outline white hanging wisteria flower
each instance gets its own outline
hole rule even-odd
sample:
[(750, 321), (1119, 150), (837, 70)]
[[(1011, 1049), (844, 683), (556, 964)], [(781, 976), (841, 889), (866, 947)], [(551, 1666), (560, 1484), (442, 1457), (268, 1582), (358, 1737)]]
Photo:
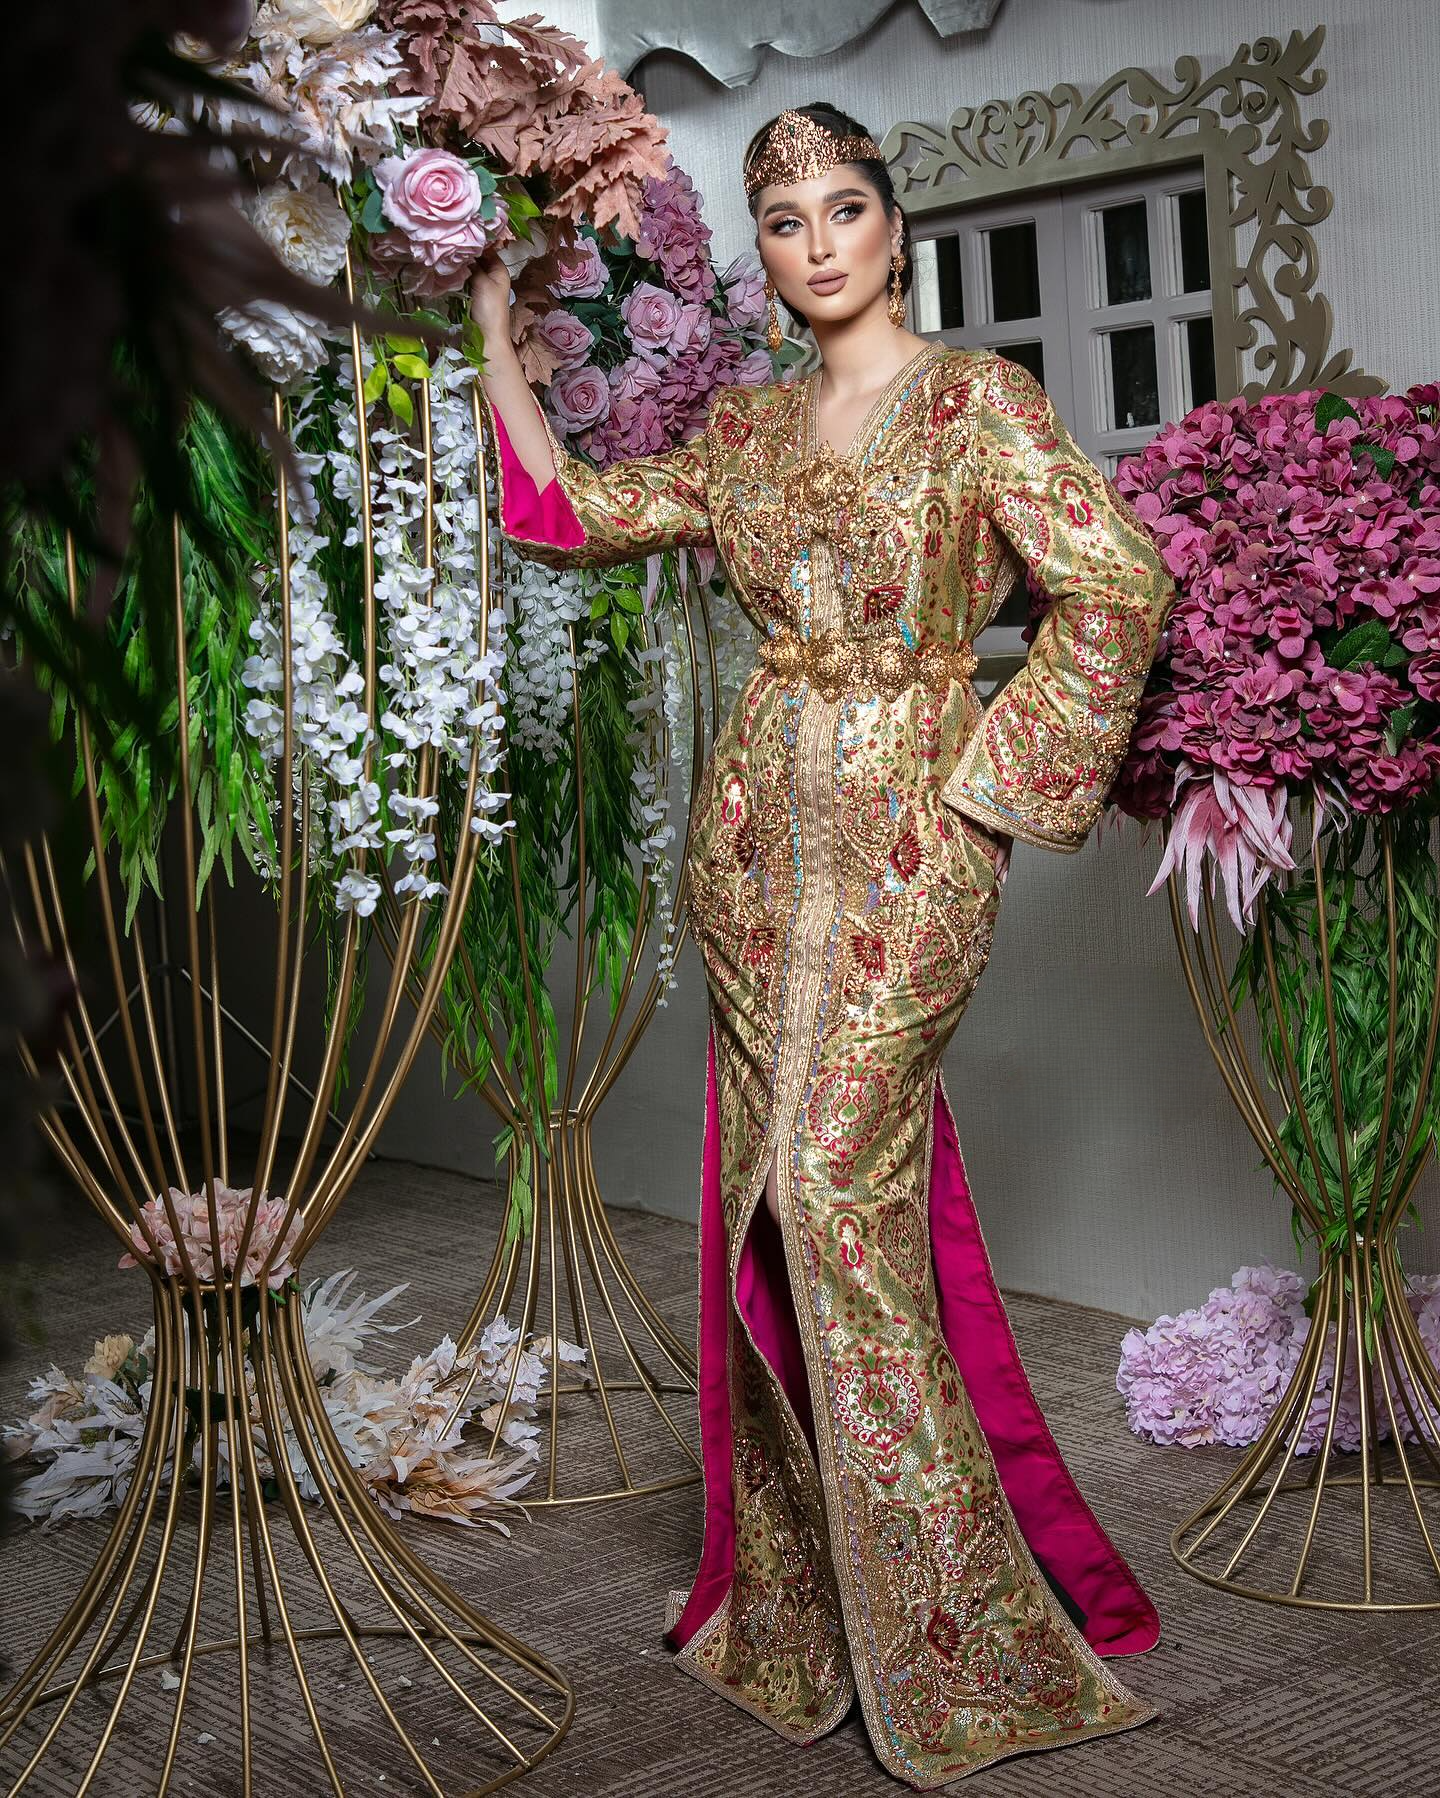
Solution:
[[(478, 584), (479, 509), (475, 491), (477, 456), (470, 392), (475, 370), (449, 348), (436, 355), (429, 377), (431, 455), (428, 482), (422, 449), (373, 410), (364, 423), (370, 455), (369, 517), (375, 567), (377, 719), (364, 707), (366, 680), (345, 646), (318, 561), (329, 540), (319, 532), (313, 489), (294, 495), (289, 574), (292, 657), (292, 731), (305, 766), (291, 777), (297, 805), (315, 805), (318, 780), (337, 905), (362, 917), (372, 915), (385, 890), (375, 868), (342, 861), (376, 852), (398, 865), (391, 887), (400, 898), (430, 899), (442, 894), (435, 830), (442, 782), (466, 777), (473, 746), (477, 759), (476, 801), (469, 828), (490, 844), (500, 839), (507, 795), (496, 787), (504, 722), (500, 686), (505, 650), (503, 614), (488, 619), (489, 646), (481, 654), (483, 595)], [(258, 649), (245, 663), (246, 725), (272, 763), (283, 754), (285, 720), (278, 698), (284, 690), (278, 568), (266, 580), (252, 633)], [(311, 481), (328, 464), (336, 503), (345, 509), (344, 545), (362, 544), (364, 509), (353, 362), (345, 355), (328, 414), (335, 448), (300, 460)], [(320, 403), (313, 388), (303, 396), (293, 432), (302, 442)], [(369, 345), (362, 350), (362, 381), (375, 365)], [(433, 547), (433, 565), (425, 564), (427, 527)]]

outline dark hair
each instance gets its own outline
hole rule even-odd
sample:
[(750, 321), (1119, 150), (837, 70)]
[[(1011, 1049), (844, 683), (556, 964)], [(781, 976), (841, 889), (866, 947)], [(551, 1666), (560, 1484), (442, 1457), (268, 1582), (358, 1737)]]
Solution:
[[(853, 166), (876, 191), (887, 218), (892, 220), (898, 211), (902, 220), (901, 250), (904, 262), (900, 278), (902, 293), (909, 294), (913, 278), (913, 245), (909, 221), (897, 199), (888, 165), (879, 157), (856, 158)], [(827, 102), (812, 102), (789, 110), (799, 112), (837, 136), (868, 135), (867, 128), (851, 115)], [(745, 151), (741, 166), (748, 168), (764, 150), (778, 119), (778, 114), (755, 133)], [(808, 328), (808, 318), (787, 301), (782, 302), (801, 327)], [(747, 199), (750, 211), (754, 217), (763, 189), (759, 189)]]

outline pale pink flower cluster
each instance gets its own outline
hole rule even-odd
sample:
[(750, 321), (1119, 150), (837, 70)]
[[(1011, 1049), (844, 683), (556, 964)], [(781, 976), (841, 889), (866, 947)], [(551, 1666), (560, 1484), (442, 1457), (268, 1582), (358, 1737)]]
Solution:
[(371, 239), (370, 255), (384, 266), (399, 267), (406, 291), (431, 300), (458, 291), (487, 247), (509, 234), (508, 210), (502, 196), (494, 195), (495, 217), (487, 221), (481, 217), (484, 195), (474, 168), (445, 149), (422, 147), (380, 161), (374, 174), (382, 193), (381, 209), (394, 228)]
[(1290, 866), (1288, 800), (1301, 794), (1355, 813), (1378, 814), (1408, 806), (1434, 790), (1440, 770), (1440, 386), (1352, 402), (1355, 414), (1316, 424), (1318, 392), (1209, 403), (1165, 430), (1117, 470), (1116, 486), (1154, 535), (1178, 593), (1111, 802), (1134, 817), (1172, 819), (1167, 867), (1184, 865), (1195, 893), (1200, 862), (1229, 863), (1227, 892), (1237, 924), (1251, 918), (1254, 898), (1272, 871)]
[[(216, 1181), (214, 1190), (219, 1236), (218, 1271), (211, 1232), (210, 1204), (206, 1192), (188, 1193), (170, 1187), (170, 1202), (181, 1232), (177, 1241), (163, 1197), (157, 1195), (146, 1203), (141, 1212), (158, 1251), (160, 1272), (177, 1278), (192, 1270), (197, 1279), (208, 1284), (234, 1277), (242, 1238), (253, 1211), (254, 1221), (240, 1277), (241, 1286), (253, 1285), (283, 1226), (288, 1209), (285, 1199), (262, 1194), (256, 1201), (252, 1188), (235, 1189)], [(305, 1220), (298, 1207), (267, 1277), (267, 1286), (277, 1290), (296, 1272), (290, 1258)], [(121, 1257), (119, 1267), (128, 1268), (156, 1261), (138, 1220), (130, 1229), (133, 1251)]]
[[(1211, 1444), (1244, 1447), (1258, 1439), (1294, 1372), (1311, 1325), (1304, 1308), (1306, 1285), (1299, 1274), (1268, 1266), (1239, 1268), (1228, 1287), (1215, 1288), (1202, 1305), (1174, 1316), (1163, 1315), (1146, 1329), (1133, 1328), (1123, 1339), (1117, 1381), (1131, 1430), (1149, 1441), (1188, 1447)], [(1295, 1452), (1315, 1454), (1323, 1444), (1334, 1387), (1336, 1335), (1332, 1326), (1316, 1391)], [(1440, 1276), (1412, 1278), (1407, 1297), (1431, 1362), (1440, 1367)], [(1361, 1438), (1358, 1365), (1353, 1331), (1336, 1416), (1334, 1445), (1342, 1451), (1358, 1451)], [(1373, 1372), (1373, 1408), (1382, 1439), (1390, 1435), (1388, 1409), (1380, 1374)], [(1395, 1405), (1407, 1441), (1415, 1436), (1406, 1408), (1396, 1394)]]
[(715, 296), (716, 282), (709, 248), (712, 232), (701, 216), (702, 199), (690, 176), (673, 164), (665, 178), (645, 177), (637, 254), (658, 264), (668, 286), (688, 301), (706, 303)]
[[(751, 259), (736, 259), (718, 282), (709, 253), (710, 230), (699, 217), (700, 198), (688, 177), (674, 167), (665, 181), (647, 177), (635, 257), (626, 259), (627, 272), (642, 258), (650, 266), (625, 291), (603, 328), (561, 305), (547, 313), (535, 329), (555, 361), (556, 372), (545, 395), (546, 411), (556, 432), (601, 467), (629, 457), (659, 454), (703, 429), (716, 388), (732, 384), (758, 385), (774, 379), (773, 359), (757, 338), (765, 314), (763, 275)], [(604, 255), (593, 241), (585, 238), (575, 251), (566, 253), (548, 291), (559, 300), (598, 299), (611, 282)], [(618, 338), (629, 350), (613, 363), (593, 359)]]

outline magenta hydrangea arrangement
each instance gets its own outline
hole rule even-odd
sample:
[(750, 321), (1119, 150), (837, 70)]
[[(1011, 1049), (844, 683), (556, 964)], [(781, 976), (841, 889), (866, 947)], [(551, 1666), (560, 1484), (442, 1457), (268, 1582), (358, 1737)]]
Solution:
[(711, 230), (700, 214), (701, 198), (687, 174), (673, 165), (665, 179), (644, 179), (638, 235), (611, 248), (588, 236), (548, 285), (557, 305), (541, 317), (534, 332), (557, 365), (543, 399), (551, 424), (566, 447), (602, 467), (622, 458), (660, 453), (702, 430), (715, 388), (736, 383), (757, 384), (774, 379), (775, 363), (764, 343), (763, 279), (753, 257), (739, 257), (718, 274), (710, 256)]
[(1170, 820), (1166, 853), (1156, 884), (1182, 869), (1193, 920), (1203, 875), (1222, 878), (1229, 912), (1238, 925), (1253, 920), (1255, 900), (1272, 873), (1293, 867), (1290, 801), (1308, 797), (1325, 813), (1377, 815), (1435, 800), (1440, 763), (1440, 387), (1426, 383), (1399, 395), (1357, 400), (1317, 392), (1210, 403), (1193, 411), (1119, 466), (1114, 483), (1154, 536), (1177, 586), (1177, 597), (1111, 804), (1134, 818)]
[[(1201, 1305), (1128, 1332), (1123, 1340), (1117, 1382), (1131, 1431), (1150, 1442), (1187, 1447), (1215, 1444), (1244, 1448), (1258, 1439), (1295, 1370), (1311, 1326), (1305, 1309), (1306, 1283), (1300, 1274), (1268, 1266), (1239, 1268), (1229, 1286), (1214, 1289)], [(1335, 1379), (1335, 1327), (1331, 1325), (1315, 1392), (1295, 1453), (1316, 1454), (1324, 1439)], [(1334, 1446), (1345, 1452), (1357, 1451), (1361, 1440), (1358, 1359), (1352, 1331), (1336, 1415)], [(1440, 1365), (1440, 1276), (1412, 1277), (1407, 1297), (1429, 1356)], [(1371, 1410), (1382, 1439), (1389, 1436), (1388, 1412), (1376, 1367), (1369, 1364), (1375, 1395)], [(1410, 1414), (1424, 1416), (1411, 1393), (1411, 1406), (1398, 1406), (1407, 1440), (1414, 1440)]]

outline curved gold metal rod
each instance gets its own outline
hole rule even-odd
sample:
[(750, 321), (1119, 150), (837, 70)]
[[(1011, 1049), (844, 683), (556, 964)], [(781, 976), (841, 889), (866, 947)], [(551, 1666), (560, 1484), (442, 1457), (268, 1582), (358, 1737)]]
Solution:
[(1204, 912), (1215, 986), (1222, 1001), (1227, 1029), (1225, 1039), (1230, 1046), (1241, 1081), (1267, 1141), (1271, 1142), (1284, 1169), (1283, 1187), (1293, 1199), (1297, 1194), (1303, 1205), (1306, 1197), (1299, 1173), (1273, 1121), (1265, 1099), (1263, 1081), (1251, 1062), (1238, 1016), (1230, 995), (1230, 981), (1226, 978), (1213, 893), (1207, 888), (1204, 893)]
[[(397, 1537), (333, 1436), (305, 1349), (300, 1301), (279, 1313), (265, 1283), (286, 1228), (267, 1250), (258, 1287), (245, 1284), (243, 1249), (234, 1276), (203, 1285), (164, 1179), (158, 1195), (179, 1251), (180, 1276), (160, 1276), (158, 1245), (139, 1207), (153, 1184), (140, 1143), (131, 1166), (112, 1114), (119, 1109), (106, 1055), (129, 1050), (157, 1177), (166, 1171), (120, 965), (92, 760), (81, 766), (112, 975), (122, 999), (115, 1044), (103, 1044), (82, 1004), (61, 1058), (92, 1142), (87, 1150), (52, 1109), (41, 1124), (88, 1199), (124, 1241), (137, 1222), (153, 1259), (146, 1268), (157, 1308), (152, 1393), (129, 1490), (82, 1589), (0, 1706), (0, 1748), (44, 1705), (51, 1714), (12, 1791), (31, 1783), (63, 1731), (77, 1727), (79, 1693), (106, 1690), (98, 1738), (79, 1748), (80, 1793), (94, 1789), (128, 1707), (140, 1705), (139, 1672), (169, 1662), (179, 1674), (172, 1707), (152, 1756), (161, 1797), (172, 1788), (196, 1695), (193, 1669), (201, 1655), (238, 1649), (243, 1794), (253, 1798), (251, 1645), (283, 1640), (331, 1792), (345, 1790), (320, 1691), (308, 1673), (304, 1643), (342, 1640), (422, 1788), (437, 1796), (447, 1789), (358, 1650), (368, 1636), (404, 1645), (505, 1762), (486, 1773), (482, 1790), (493, 1792), (542, 1760), (571, 1724), (574, 1700), (563, 1674), (458, 1600)], [(218, 1244), (219, 1185), (238, 1177), (229, 1128), (215, 890), (199, 890), (194, 797), (199, 756), (186, 727), (185, 544), (172, 527), (183, 873), (184, 968), (191, 995), (184, 1055), (196, 1067), (201, 1201)], [(352, 918), (339, 948), (340, 1009), (284, 1206), (284, 1224), (304, 1213), (302, 1247), (337, 1206), (428, 1028), (447, 959), (455, 950), (479, 840), (467, 830), (456, 858), (459, 876), (439, 910), (434, 963), (418, 989), (397, 977), (421, 1009), (407, 1034), (390, 1015), (385, 1033), (399, 1047), (398, 1066), (339, 1122), (351, 1150), (331, 1163), (307, 1205), (306, 1185), (341, 1044), (360, 944)], [(290, 800), (295, 741), (286, 730), (276, 997), (254, 1198), (241, 1220), (245, 1248), (254, 1241), (260, 1196), (274, 1167), (295, 1042), (305, 938), (309, 808), (302, 791), (298, 829)], [(199, 1623), (218, 1592), (215, 1531), (222, 1526), (221, 1479), (229, 1480), (235, 1634), (202, 1642)], [(280, 1524), (292, 1530), (302, 1570), (333, 1610), (335, 1629), (296, 1629), (288, 1593), (296, 1557), (282, 1563), (274, 1536)], [(71, 956), (63, 902), (53, 864), (31, 855), (27, 877), (39, 927)], [(189, 1192), (167, 1085), (175, 1076), (142, 981), (145, 1038), (176, 1171)], [(290, 1458), (292, 1446), (339, 1537), (321, 1553)], [(352, 1617), (337, 1577), (348, 1566), (388, 1617), (380, 1627)], [(291, 723), (289, 605), (282, 606), (287, 726)], [(481, 744), (473, 738), (465, 820), (473, 809)], [(186, 1535), (192, 1462), (200, 1494), (194, 1536)], [(13, 869), (4, 868), (17, 930), (26, 935)], [(274, 1517), (258, 1496), (272, 1475), (280, 1502)], [(149, 1652), (160, 1628), (173, 1633), (168, 1652)], [(367, 660), (374, 668), (374, 609), (367, 622)], [(253, 1375), (257, 1418), (250, 1415), (246, 1373)], [(261, 1468), (258, 1433), (264, 1431), (269, 1467)], [(246, 1560), (255, 1583), (253, 1612), (246, 1579)], [(490, 1707), (498, 1698), (519, 1720)]]
[[(1404, 1513), (1413, 1519), (1431, 1567), (1440, 1575), (1440, 1557), (1422, 1493), (1440, 1490), (1440, 1479), (1419, 1479), (1412, 1463), (1417, 1452), (1440, 1475), (1440, 1376), (1430, 1363), (1408, 1304), (1393, 1236), (1401, 1217), (1395, 1203), (1413, 1184), (1404, 1178), (1409, 1143), (1387, 1192), (1385, 1176), (1397, 1083), (1399, 952), (1393, 835), (1382, 825), (1382, 890), (1386, 935), (1387, 1025), (1386, 1074), (1369, 1217), (1362, 1233), (1339, 1074), (1339, 1021), (1332, 965), (1331, 914), (1317, 821), (1312, 833), (1317, 915), (1316, 946), (1340, 1155), (1346, 1241), (1324, 1265), (1311, 1293), (1312, 1324), (1295, 1372), (1260, 1437), (1217, 1492), (1177, 1525), (1171, 1537), (1172, 1554), (1183, 1568), (1213, 1586), (1249, 1597), (1313, 1608), (1371, 1610), (1440, 1609), (1440, 1597), (1423, 1600), (1376, 1598), (1376, 1492), (1404, 1487)], [(1360, 1487), (1359, 1598), (1306, 1595), (1328, 1491), (1348, 1484)], [(1285, 1087), (1322, 1194), (1326, 1188), (1289, 1030), (1285, 1026), (1268, 908), (1262, 900), (1256, 930), (1275, 1022), (1273, 1069)], [(1278, 1498), (1309, 1489), (1307, 1514), (1288, 1590), (1270, 1591), (1242, 1581), (1237, 1572), (1278, 1514)], [(1213, 1053), (1217, 1034), (1240, 1041), (1234, 1010), (1218, 997), (1223, 974), (1192, 968), (1172, 881), (1172, 916), (1191, 998)], [(1305, 1481), (1287, 1479), (1314, 1402), (1327, 1343), (1334, 1331), (1334, 1370), (1323, 1435)], [(1334, 1471), (1340, 1399), (1353, 1359), (1360, 1410), (1359, 1472), (1352, 1476)], [(1240, 1068), (1238, 1056), (1214, 1057), (1253, 1136), (1257, 1122), (1237, 1095), (1254, 1077)], [(1216, 1567), (1199, 1560), (1229, 1523), (1240, 1527)], [(1430, 1070), (1439, 1006), (1433, 1005), (1422, 1074)], [(1267, 1488), (1257, 1510), (1242, 1520), (1238, 1508), (1264, 1482)], [(1211, 968), (1221, 968), (1217, 930), (1208, 928), (1206, 945)]]
[[(1286, 1442), (1282, 1467), (1288, 1466), (1312, 1406), (1324, 1358), (1325, 1332), (1313, 1332), (1302, 1347), (1301, 1356), (1286, 1392), (1273, 1410), (1260, 1437), (1239, 1465), (1213, 1494), (1178, 1526), (1174, 1536), (1184, 1535), (1205, 1517), (1211, 1518), (1186, 1552), (1193, 1556), (1225, 1520), (1234, 1506), (1244, 1500), (1264, 1478), (1265, 1470), (1282, 1438), (1289, 1432), (1290, 1440)], [(1328, 1296), (1328, 1283), (1332, 1270), (1325, 1268), (1317, 1281), (1317, 1290)]]
[[(1313, 1132), (1291, 1040), (1284, 1027), (1284, 1013), (1268, 905), (1262, 900), (1259, 912), (1259, 931), (1276, 1037), (1280, 1046), (1286, 1081), (1290, 1089), (1289, 1112), (1298, 1119), (1315, 1180), (1317, 1194), (1325, 1191), (1325, 1168)], [(1322, 1230), (1324, 1220), (1317, 1201), (1301, 1188), (1303, 1203), (1300, 1211), (1308, 1226), (1318, 1235)]]
[[(1397, 1226), (1435, 1149), (1435, 1131), (1428, 1132), (1422, 1152), (1407, 1181), (1402, 1173), (1410, 1161), (1426, 1119), (1436, 1078), (1437, 1049), (1440, 1045), (1440, 933), (1437, 934), (1430, 992), (1430, 1019), (1416, 1084), (1416, 1098), (1398, 1165), (1400, 1171), (1395, 1189), (1386, 1205), (1381, 1222), (1387, 1226)], [(1440, 845), (1432, 840), (1440, 831), (1440, 820), (1431, 826), (1432, 848), (1437, 851), (1435, 859), (1440, 864)]]
[(1277, 1181), (1297, 1205), (1308, 1205), (1308, 1197), (1298, 1185), (1292, 1190), (1288, 1182), (1285, 1168), (1272, 1141), (1268, 1139), (1258, 1117), (1252, 1111), (1220, 1047), (1207, 1001), (1202, 994), (1195, 956), (1183, 923), (1178, 884), (1173, 875), (1168, 886), (1173, 930), (1184, 977), (1201, 1030), (1214, 1061), (1244, 1123)]

